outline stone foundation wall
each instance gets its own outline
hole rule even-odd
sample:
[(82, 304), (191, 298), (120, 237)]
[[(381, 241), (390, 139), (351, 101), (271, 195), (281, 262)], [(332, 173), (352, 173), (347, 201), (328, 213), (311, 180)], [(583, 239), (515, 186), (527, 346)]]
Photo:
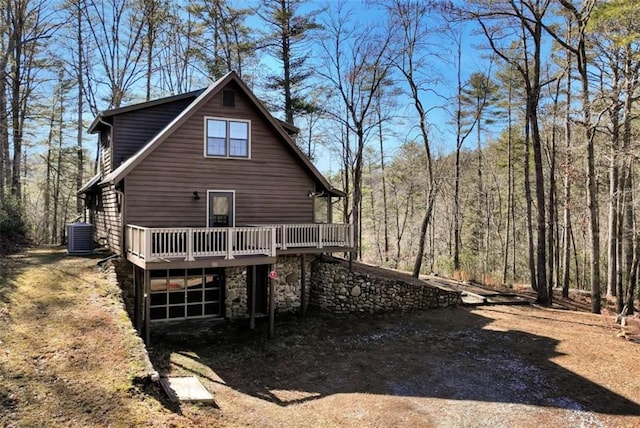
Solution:
[(126, 311), (132, 321), (134, 318), (135, 304), (134, 299), (135, 293), (133, 275), (133, 264), (126, 260), (120, 257), (118, 257), (111, 260), (107, 261), (104, 267), (106, 269), (111, 269), (120, 288), (121, 292), (121, 296), (125, 304)]
[[(274, 280), (274, 299), (276, 312), (281, 313), (298, 311), (301, 305), (300, 257), (296, 255), (289, 256), (278, 256), (276, 263), (276, 271), (278, 276)], [(247, 270), (251, 266), (243, 266), (239, 267), (229, 267), (225, 269), (226, 288), (225, 293), (225, 316), (229, 319), (235, 319), (248, 318), (248, 299)], [(306, 267), (307, 299), (309, 298), (309, 286), (312, 275), (312, 266), (315, 256), (305, 256)]]
[[(301, 296), (301, 279), (300, 275), (301, 271), (300, 260), (300, 256), (293, 255), (289, 256), (280, 256), (277, 258), (276, 269), (278, 276), (274, 281), (275, 291), (275, 306), (277, 312), (293, 312), (298, 311), (302, 303)], [(312, 276), (312, 262), (316, 257), (308, 254), (305, 258), (306, 293), (307, 301), (309, 297), (309, 289)]]
[(225, 317), (231, 319), (243, 318), (248, 317), (247, 271), (247, 267), (243, 266), (237, 267), (229, 267), (225, 268)]
[(314, 273), (311, 289), (310, 304), (325, 310), (338, 313), (355, 312), (369, 312), (406, 311), (453, 306), (461, 304), (461, 298), (458, 292), (398, 278), (377, 277), (373, 274), (358, 272), (354, 265), (354, 271), (349, 271), (347, 263), (330, 260), (318, 260), (314, 266)]

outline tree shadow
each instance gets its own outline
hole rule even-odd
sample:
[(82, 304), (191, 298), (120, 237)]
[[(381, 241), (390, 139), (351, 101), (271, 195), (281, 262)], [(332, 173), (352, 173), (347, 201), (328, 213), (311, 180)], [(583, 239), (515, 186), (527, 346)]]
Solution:
[[(108, 315), (86, 319), (69, 316), (69, 309), (82, 304), (82, 290), (95, 285), (78, 273), (77, 260), (67, 256), (62, 248), (33, 249), (22, 255), (3, 258), (0, 262), (0, 322), (4, 324), (0, 334), (0, 342), (13, 364), (4, 364), (0, 361), (0, 420), (0, 426), (15, 426), (17, 420), (28, 426), (34, 425), (31, 409), (47, 409), (47, 418), (38, 422), (48, 426), (132, 426), (138, 416), (128, 406), (131, 396), (146, 393), (134, 386), (122, 393), (110, 383), (106, 385), (101, 377), (88, 375), (88, 373), (100, 373), (99, 367), (105, 363), (97, 356), (82, 346), (98, 333), (108, 329), (117, 332)], [(55, 329), (62, 339), (47, 341), (38, 325), (51, 326), (53, 313), (63, 323)], [(28, 293), (40, 280), (43, 293)], [(122, 388), (128, 387), (129, 378), (122, 375)], [(8, 342), (4, 336), (11, 337), (14, 331), (18, 333)], [(105, 343), (109, 350), (119, 348)], [(3, 318), (3, 303), (8, 310)], [(88, 270), (93, 263), (87, 263)]]
[(496, 331), (484, 329), (493, 320), (462, 309), (407, 314), (358, 316), (315, 314), (302, 320), (295, 318), (278, 321), (276, 325), (277, 338), (266, 340), (266, 326), (260, 324), (254, 332), (237, 326), (197, 333), (170, 334), (165, 331), (152, 333), (151, 361), (161, 373), (198, 375), (204, 382), (222, 383), (235, 390), (282, 406), (288, 406), (342, 393), (359, 393), (520, 404), (616, 415), (640, 415), (640, 405), (554, 363), (552, 359), (561, 355), (557, 350), (558, 340), (521, 331)]
[[(0, 258), (0, 303), (8, 307), (12, 301), (12, 296), (17, 290), (19, 277), (35, 267), (50, 272), (54, 272), (65, 277), (70, 277), (85, 285), (92, 284), (84, 278), (70, 271), (60, 267), (60, 263), (66, 256), (63, 248), (46, 248), (44, 249), (33, 249), (28, 252)], [(59, 288), (56, 284), (48, 281), (46, 277), (42, 286), (52, 290), (49, 298), (35, 302), (31, 310), (35, 318), (46, 318), (47, 311), (63, 309), (74, 303), (72, 298), (60, 296), (55, 293)], [(10, 319), (9, 311), (3, 311), (0, 305), (0, 318)]]

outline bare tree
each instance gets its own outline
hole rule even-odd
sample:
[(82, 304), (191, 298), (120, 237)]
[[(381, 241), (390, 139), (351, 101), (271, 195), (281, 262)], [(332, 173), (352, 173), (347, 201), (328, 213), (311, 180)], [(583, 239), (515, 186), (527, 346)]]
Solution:
[[(96, 67), (92, 68), (92, 75), (87, 77), (87, 84), (90, 88), (89, 92), (97, 93), (102, 102), (106, 102), (108, 108), (119, 108), (123, 101), (132, 96), (129, 92), (146, 75), (143, 58), (145, 50), (143, 41), (145, 26), (144, 9), (132, 0), (86, 0), (86, 7), (84, 11), (84, 18), (87, 25), (87, 30), (95, 48), (95, 52), (98, 57)], [(102, 89), (106, 89), (107, 93), (102, 93)]]
[(196, 75), (207, 76), (206, 70), (201, 72), (193, 63), (195, 49), (197, 45), (194, 39), (201, 33), (194, 21), (194, 17), (189, 8), (184, 12), (179, 5), (171, 4), (165, 18), (165, 25), (172, 31), (161, 31), (158, 35), (154, 68), (158, 69), (158, 84), (161, 90), (171, 94), (177, 94), (189, 91), (196, 81)]
[(28, 0), (10, 0), (4, 3), (3, 18), (1, 26), (7, 32), (6, 53), (7, 57), (0, 61), (7, 67), (3, 70), (4, 76), (8, 83), (9, 107), (11, 122), (11, 130), (10, 137), (13, 147), (10, 184), (12, 193), (19, 202), (23, 199), (21, 176), (24, 156), (23, 148), (24, 126), (26, 121), (30, 114), (30, 102), (36, 83), (37, 71), (46, 65), (42, 55), (42, 44), (54, 33), (58, 26), (52, 18), (52, 13), (45, 2), (32, 3)]
[(342, 7), (325, 23), (326, 37), (322, 37), (319, 46), (327, 65), (326, 69), (318, 70), (319, 74), (330, 83), (337, 92), (341, 103), (341, 111), (346, 111), (346, 116), (334, 111), (331, 116), (355, 135), (354, 166), (352, 178), (353, 186), (352, 210), (355, 234), (356, 252), (360, 250), (360, 225), (362, 190), (363, 152), (370, 131), (376, 127), (377, 123), (374, 113), (375, 97), (381, 84), (387, 78), (391, 64), (387, 58), (391, 37), (389, 32), (366, 26), (355, 27), (346, 19), (347, 11)]
[[(472, 3), (477, 8), (468, 10), (468, 15), (478, 22), (492, 50), (500, 58), (517, 69), (526, 90), (527, 123), (525, 135), (530, 138), (534, 159), (535, 190), (536, 200), (536, 249), (530, 253), (530, 266), (532, 287), (536, 290), (538, 303), (547, 305), (551, 304), (552, 293), (548, 283), (547, 268), (545, 182), (543, 167), (542, 146), (539, 118), (539, 103), (543, 84), (541, 74), (543, 42), (542, 37), (544, 26), (543, 19), (549, 8), (550, 0), (523, 0), (517, 4), (511, 0), (497, 1), (477, 0)], [(516, 38), (521, 47), (521, 57), (514, 57), (507, 46), (503, 46), (504, 40), (512, 40), (508, 36)], [(525, 179), (528, 174), (525, 170)]]

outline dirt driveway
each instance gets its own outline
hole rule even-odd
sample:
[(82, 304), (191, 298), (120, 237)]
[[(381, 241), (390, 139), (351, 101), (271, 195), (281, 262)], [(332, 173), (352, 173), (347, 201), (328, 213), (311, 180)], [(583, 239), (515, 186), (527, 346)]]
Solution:
[(183, 404), (177, 407), (167, 402), (157, 386), (136, 385), (133, 380), (141, 369), (128, 323), (112, 287), (94, 268), (95, 260), (65, 257), (61, 251), (37, 250), (17, 259), (0, 261), (0, 426), (115, 426), (199, 427), (218, 426), (303, 427), (363, 426), (472, 427), (635, 427), (640, 426), (640, 345), (615, 337), (598, 316), (586, 313), (530, 307), (487, 306), (474, 309), (451, 309), (409, 314), (342, 316), (312, 313), (306, 318), (278, 319), (275, 339), (267, 341), (264, 323), (253, 332), (238, 324), (205, 328), (189, 328), (186, 332), (153, 334), (151, 356), (157, 370), (169, 375), (196, 375), (215, 396), (215, 405)]
[[(277, 339), (268, 341), (263, 327), (254, 334), (243, 329), (214, 330), (184, 335), (168, 334), (154, 336), (152, 358), (157, 369), (172, 375), (196, 375), (214, 394), (218, 408), (198, 408), (198, 413), (217, 417), (219, 423), (232, 426), (315, 426), (535, 427), (542, 426), (601, 427), (640, 427), (640, 380), (634, 371), (640, 364), (640, 345), (614, 337), (597, 315), (531, 307), (488, 306), (472, 310), (460, 308), (419, 313), (359, 317), (316, 314), (306, 319), (290, 319), (276, 324)], [(195, 410), (193, 405), (182, 405), (185, 415)]]

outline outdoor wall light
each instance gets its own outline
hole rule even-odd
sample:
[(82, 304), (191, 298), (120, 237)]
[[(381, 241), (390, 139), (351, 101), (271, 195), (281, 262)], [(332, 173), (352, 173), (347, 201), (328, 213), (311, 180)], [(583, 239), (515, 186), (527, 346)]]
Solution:
[(195, 200), (199, 200), (200, 198), (200, 197), (197, 191), (193, 191), (193, 199)]

